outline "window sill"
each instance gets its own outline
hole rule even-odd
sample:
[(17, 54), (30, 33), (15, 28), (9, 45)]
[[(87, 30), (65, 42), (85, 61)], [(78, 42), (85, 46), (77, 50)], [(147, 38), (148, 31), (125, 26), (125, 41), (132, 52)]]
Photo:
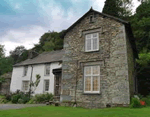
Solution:
[(100, 95), (100, 93), (83, 93), (83, 95)]
[(100, 50), (94, 50), (92, 51), (84, 51), (84, 53), (95, 53), (93, 52), (97, 53), (95, 52), (100, 52)]
[(48, 75), (43, 75), (46, 76), (50, 76), (50, 74)]

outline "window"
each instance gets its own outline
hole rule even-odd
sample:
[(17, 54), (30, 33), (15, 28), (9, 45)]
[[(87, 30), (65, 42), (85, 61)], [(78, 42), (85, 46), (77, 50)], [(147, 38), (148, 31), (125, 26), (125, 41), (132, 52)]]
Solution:
[(100, 93), (100, 66), (96, 65), (97, 66), (85, 66), (84, 69), (84, 93)]
[(98, 33), (94, 33), (92, 34), (88, 34), (86, 35), (85, 44), (85, 51), (87, 52), (91, 51), (95, 51), (99, 50), (99, 37)]
[(94, 22), (94, 18), (92, 14), (90, 17), (90, 23), (93, 22)]
[(45, 75), (49, 75), (50, 73), (50, 64), (45, 64)]
[(29, 81), (23, 81), (22, 84), (22, 90), (25, 92), (29, 91)]
[(24, 69), (23, 77), (24, 76), (28, 75), (27, 74), (28, 68), (28, 66), (25, 66)]
[(44, 90), (45, 92), (49, 91), (49, 80), (44, 80)]

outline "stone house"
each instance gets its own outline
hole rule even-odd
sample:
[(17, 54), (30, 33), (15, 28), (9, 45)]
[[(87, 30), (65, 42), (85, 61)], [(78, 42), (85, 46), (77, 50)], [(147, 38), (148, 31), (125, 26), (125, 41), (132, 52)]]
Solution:
[[(36, 73), (41, 75), (41, 81), (35, 92), (36, 93), (43, 93), (47, 92), (55, 94), (55, 99), (59, 100), (63, 104), (67, 102), (70, 103), (75, 103), (79, 106), (90, 108), (98, 108), (110, 106), (116, 106), (121, 105), (125, 106), (130, 104), (130, 98), (137, 90), (136, 86), (135, 69), (135, 60), (138, 56), (136, 49), (135, 41), (132, 32), (131, 27), (129, 22), (122, 20), (106, 14), (104, 14), (94, 10), (92, 8), (86, 13), (78, 20), (71, 26), (67, 29), (64, 38), (64, 49), (59, 51), (43, 53), (34, 58), (26, 60), (13, 66), (13, 71), (11, 85), (11, 91), (15, 91), (19, 89), (23, 91), (29, 91), (29, 82), (31, 81), (31, 77), (34, 81)], [(45, 75), (45, 71), (47, 71), (48, 75)]]
[(64, 49), (65, 53), (63, 57), (62, 70), (61, 90), (60, 99), (61, 102), (71, 101), (77, 103), (77, 105), (85, 107), (94, 108), (105, 107), (109, 105), (112, 106), (122, 105), (125, 106), (130, 103), (130, 98), (136, 90), (135, 67), (135, 58), (138, 58), (135, 42), (132, 32), (131, 27), (129, 22), (122, 20), (106, 14), (104, 14), (94, 10), (92, 8), (86, 13), (78, 20), (71, 26), (67, 30), (64, 39)]

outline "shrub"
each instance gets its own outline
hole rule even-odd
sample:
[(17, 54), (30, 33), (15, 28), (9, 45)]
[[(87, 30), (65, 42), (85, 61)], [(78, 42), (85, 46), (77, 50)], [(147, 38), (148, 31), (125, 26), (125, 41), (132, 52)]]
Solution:
[(35, 102), (38, 103), (43, 103), (48, 101), (52, 101), (53, 99), (53, 95), (48, 93), (44, 94), (36, 94), (34, 100), (35, 98)]
[(137, 98), (133, 98), (131, 99), (131, 103), (130, 107), (133, 108), (140, 108), (141, 106), (140, 102)]
[(7, 103), (9, 101), (7, 101), (5, 96), (0, 95), (0, 104)]
[(30, 101), (26, 103), (28, 104), (35, 104), (36, 102), (35, 103), (35, 98), (33, 97), (33, 98), (30, 99), (32, 100), (28, 100)]
[(5, 94), (6, 100), (11, 101), (11, 96), (13, 95), (9, 94)]
[(12, 96), (11, 99), (12, 103), (18, 103), (18, 100), (22, 97), (18, 94), (16, 94)]
[(24, 103), (24, 104), (28, 102), (30, 99), (29, 100), (29, 95), (24, 93), (25, 92), (17, 91), (14, 93), (13, 92), (11, 99), (12, 103)]
[(18, 98), (18, 103), (21, 104), (25, 103), (24, 102), (24, 100), (20, 98), (19, 100)]
[(150, 106), (150, 99), (148, 98), (143, 98), (140, 100), (145, 101), (146, 105), (146, 106)]

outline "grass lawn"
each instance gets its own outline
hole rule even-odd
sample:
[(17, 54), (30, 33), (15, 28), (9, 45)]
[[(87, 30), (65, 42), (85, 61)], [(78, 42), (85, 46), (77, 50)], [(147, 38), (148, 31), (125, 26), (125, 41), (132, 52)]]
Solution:
[(43, 107), (31, 107), (15, 110), (0, 110), (0, 117), (150, 117), (150, 107), (138, 109), (122, 108), (115, 108), (97, 109), (91, 109), (93, 110), (80, 108), (62, 107), (45, 106)]

